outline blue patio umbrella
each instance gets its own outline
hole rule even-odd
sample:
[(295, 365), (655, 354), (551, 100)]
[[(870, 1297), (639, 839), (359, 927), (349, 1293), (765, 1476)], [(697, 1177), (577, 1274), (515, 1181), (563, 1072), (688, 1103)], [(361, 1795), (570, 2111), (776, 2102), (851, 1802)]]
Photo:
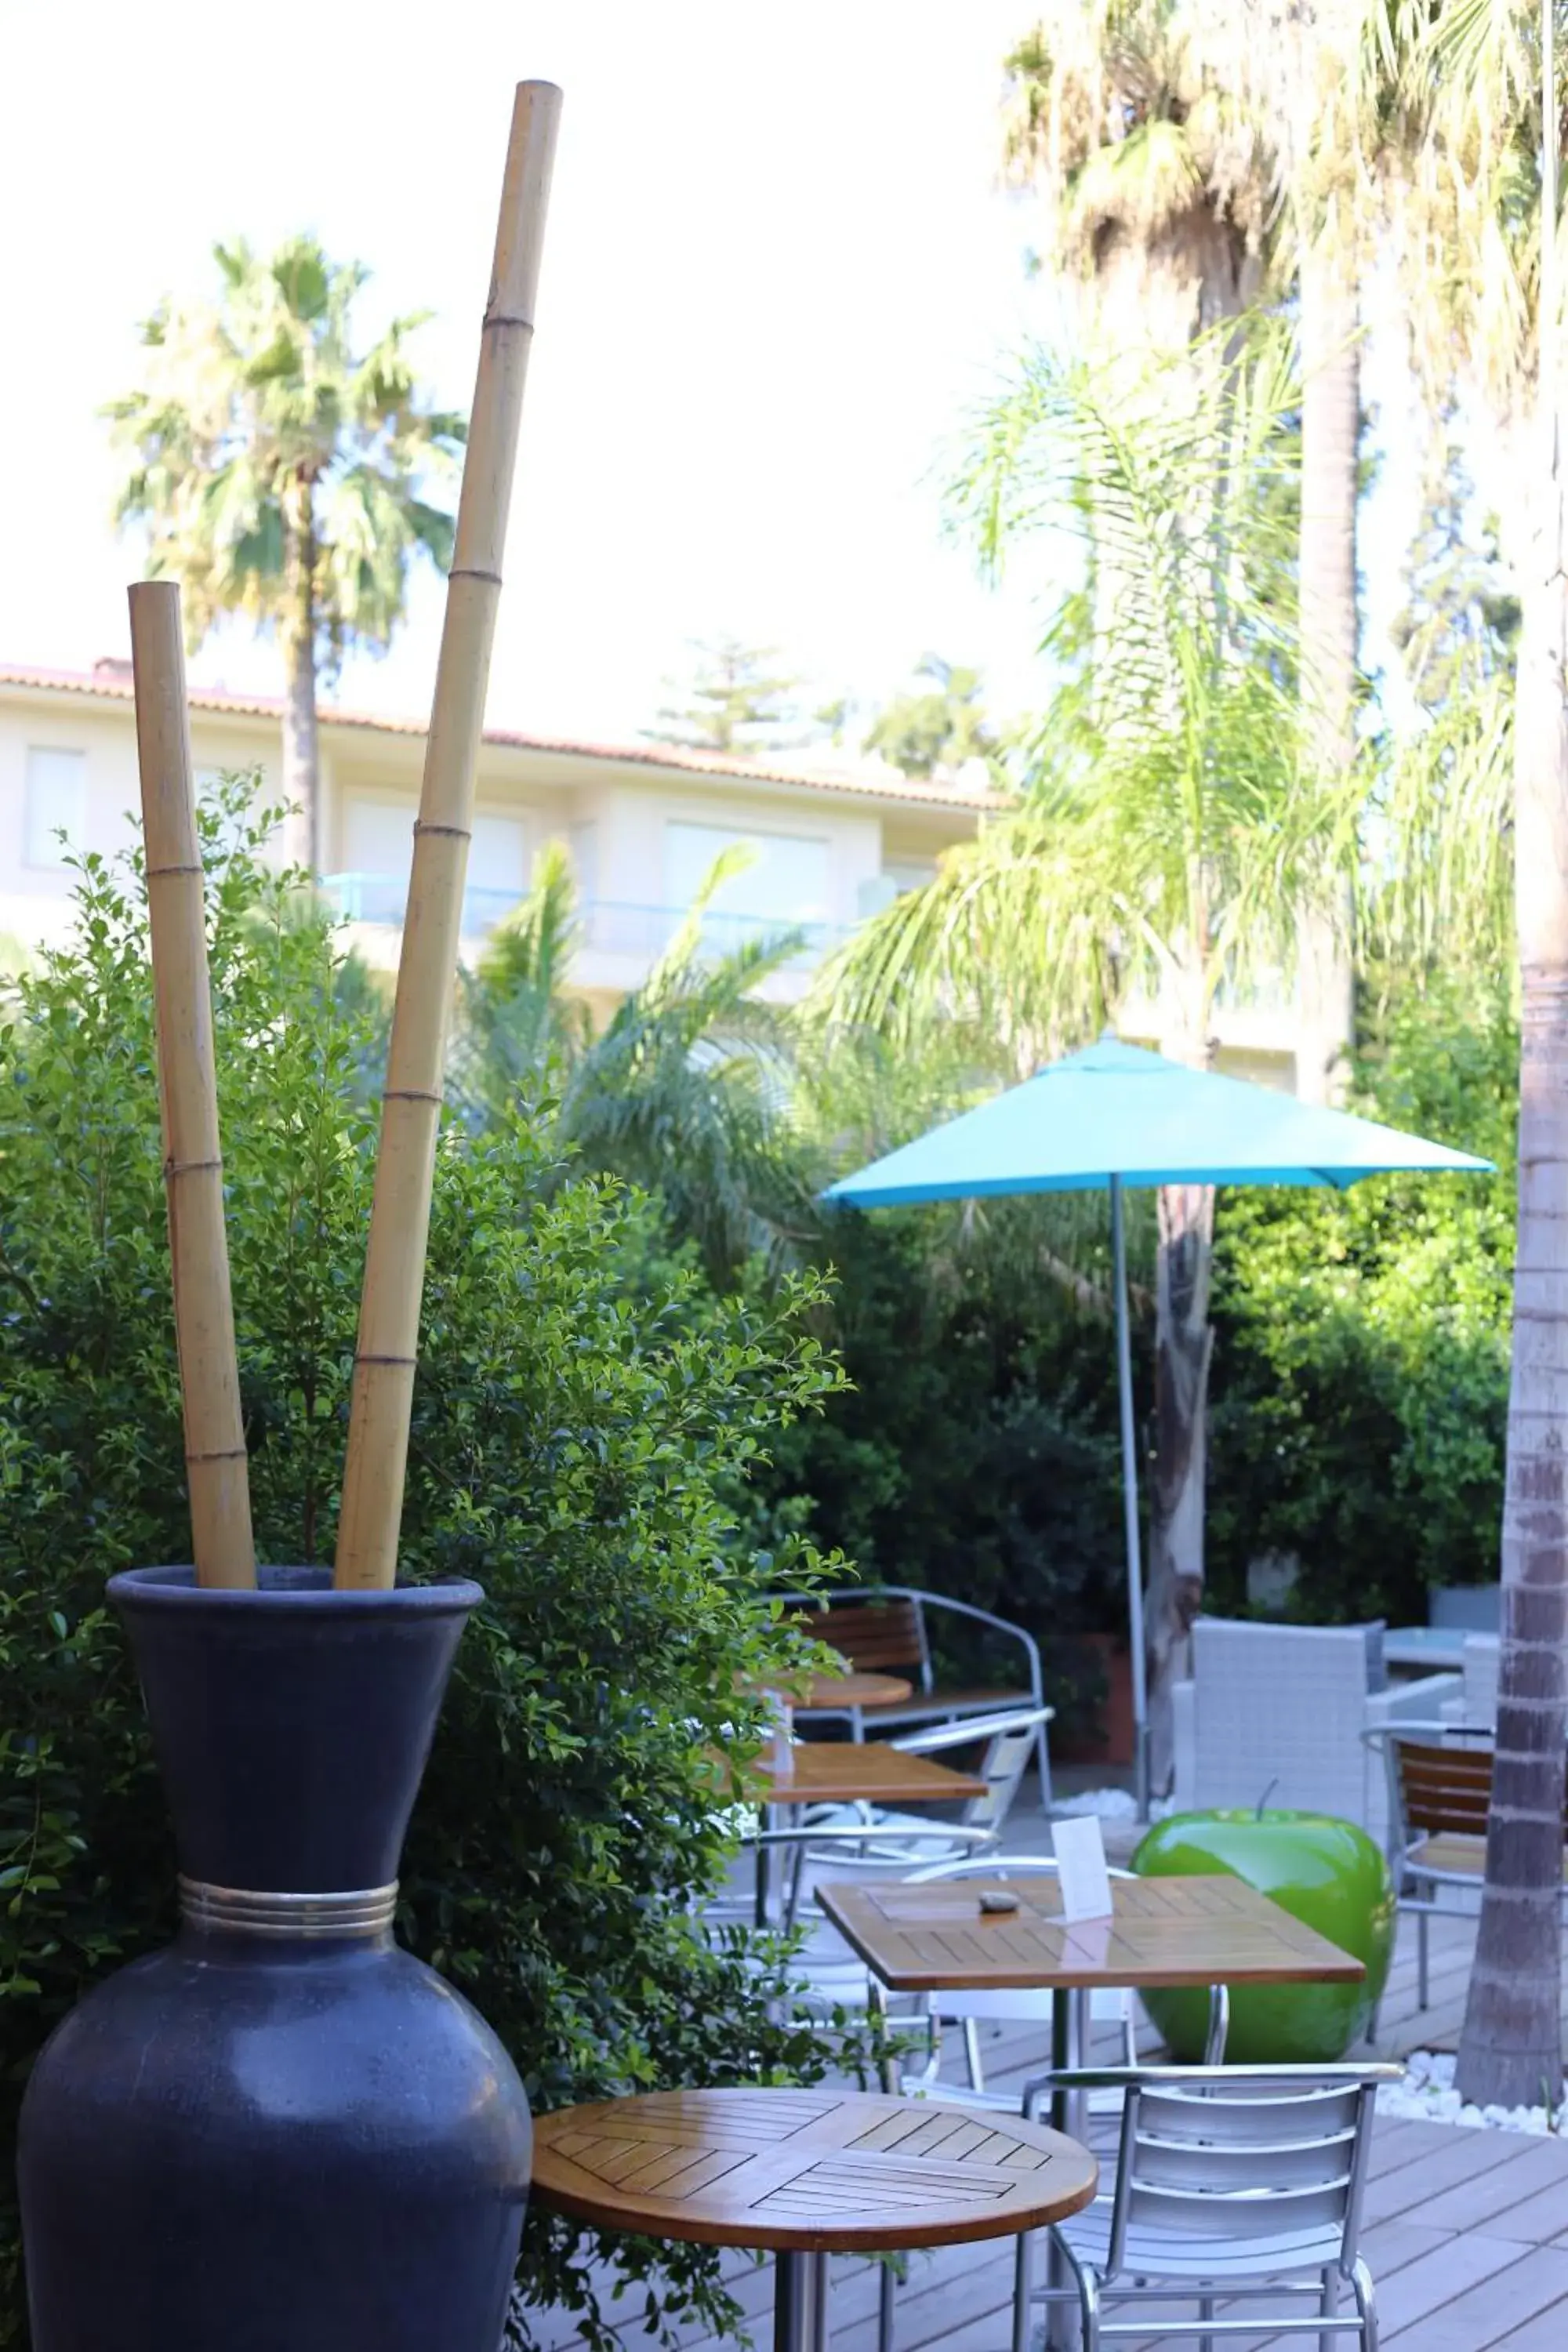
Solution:
[(1148, 1784), (1146, 1664), (1122, 1194), (1128, 1185), (1261, 1183), (1345, 1189), (1364, 1176), (1396, 1171), (1489, 1171), (1492, 1162), (1257, 1084), (1179, 1065), (1109, 1035), (836, 1183), (826, 1196), (863, 1208), (1056, 1191), (1107, 1189), (1110, 1202), (1139, 1815), (1147, 1815)]

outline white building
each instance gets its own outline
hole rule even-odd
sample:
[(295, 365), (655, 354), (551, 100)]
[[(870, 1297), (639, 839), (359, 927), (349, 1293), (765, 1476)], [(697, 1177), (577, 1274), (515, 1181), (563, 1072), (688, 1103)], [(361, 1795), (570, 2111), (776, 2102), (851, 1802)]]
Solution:
[[(814, 960), (897, 891), (930, 877), (942, 850), (971, 835), (990, 794), (979, 782), (918, 783), (877, 764), (802, 771), (664, 747), (618, 747), (549, 741), (497, 730), (482, 739), (464, 923), (468, 951), (525, 892), (535, 852), (552, 838), (567, 843), (577, 878), (584, 929), (574, 982), (590, 999), (608, 1005), (647, 972), (719, 851), (741, 842), (752, 860), (716, 898), (708, 929), (718, 943), (793, 924), (807, 929), (807, 951), (772, 984), (784, 997), (803, 992)], [(0, 667), (0, 933), (26, 947), (64, 938), (70, 921), (70, 848), (112, 852), (129, 842), (139, 797), (130, 663), (104, 660), (88, 676)], [(321, 721), (321, 824), (328, 887), (350, 920), (352, 940), (374, 964), (394, 964), (409, 869), (426, 731), (422, 722), (379, 719), (326, 709)], [(272, 701), (197, 690), (191, 695), (192, 754), (203, 780), (226, 770), (260, 770), (264, 793), (279, 796), (280, 707)]]
[[(577, 878), (584, 929), (573, 984), (603, 1014), (648, 971), (719, 851), (737, 842), (752, 851), (751, 865), (725, 885), (707, 922), (716, 944), (794, 925), (807, 930), (806, 951), (768, 984), (782, 998), (803, 994), (814, 962), (859, 920), (932, 875), (942, 850), (971, 836), (992, 799), (981, 775), (921, 784), (876, 762), (795, 769), (656, 746), (619, 747), (552, 741), (496, 730), (482, 740), (465, 915), (466, 955), (525, 891), (536, 851), (552, 838), (567, 843)], [(112, 853), (131, 840), (139, 795), (130, 662), (106, 659), (89, 676), (0, 667), (0, 938), (26, 948), (65, 939), (70, 923), (69, 848)], [(395, 962), (426, 730), (423, 722), (382, 719), (326, 709), (321, 721), (321, 827), (329, 886), (366, 961), (387, 969)], [(258, 769), (265, 795), (279, 798), (280, 707), (275, 701), (197, 690), (191, 695), (191, 740), (199, 777)], [(1286, 1087), (1294, 1085), (1305, 1024), (1294, 991), (1283, 990), (1216, 1012), (1223, 1065)], [(1129, 1006), (1121, 1026), (1130, 1036), (1152, 1040), (1159, 1027), (1152, 1011)]]

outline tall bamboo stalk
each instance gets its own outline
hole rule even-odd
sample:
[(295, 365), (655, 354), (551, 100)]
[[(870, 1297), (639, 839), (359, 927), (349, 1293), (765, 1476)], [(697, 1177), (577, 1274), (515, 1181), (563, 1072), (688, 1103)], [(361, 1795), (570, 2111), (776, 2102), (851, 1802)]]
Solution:
[(255, 1563), (226, 1235), (203, 875), (195, 815), (179, 591), (172, 581), (147, 581), (130, 587), (129, 601), (154, 990), (166, 1195), (194, 1554), (199, 1584), (240, 1587), (255, 1585)]
[(334, 1577), (339, 1588), (387, 1588), (395, 1581), (443, 1075), (473, 809), (475, 764), (480, 735), (561, 96), (551, 83), (527, 81), (517, 89), (460, 497), (399, 967), (353, 1379), (346, 1466)]

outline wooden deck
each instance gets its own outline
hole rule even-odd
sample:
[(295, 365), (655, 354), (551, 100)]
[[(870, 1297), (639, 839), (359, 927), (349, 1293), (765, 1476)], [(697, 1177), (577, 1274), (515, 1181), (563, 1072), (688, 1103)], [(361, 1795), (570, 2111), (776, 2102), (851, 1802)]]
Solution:
[[(1382, 2343), (1409, 2352), (1568, 2352), (1568, 2140), (1386, 2119), (1375, 2128), (1363, 2248), (1376, 2284)], [(898, 2352), (1005, 2352), (1011, 2340), (1012, 2244), (1005, 2241), (915, 2256), (899, 2298)], [(1474, 1930), (1470, 1920), (1433, 1921), (1429, 2007), (1417, 2011), (1415, 1923), (1404, 1919), (1379, 2026), (1378, 2055), (1458, 2047)], [(879, 2270), (869, 2263), (847, 2261), (833, 2267), (832, 2352), (875, 2352)], [(1037, 2028), (988, 2027), (984, 2046), (988, 2089), (1013, 2089), (1048, 2062), (1047, 2046)], [(772, 2271), (736, 2256), (726, 2266), (758, 2352), (770, 2345)], [(564, 2352), (578, 2337), (565, 2316), (534, 2314), (530, 2331), (541, 2352)], [(1275, 2336), (1260, 2331), (1219, 2340), (1236, 2352), (1281, 2352), (1316, 2339)], [(1037, 1816), (1024, 1818), (1007, 1843), (1016, 1851), (1049, 1851)], [(736, 2352), (742, 2339), (685, 2333), (679, 2340), (689, 2352)], [(628, 2352), (650, 2343), (638, 2319), (629, 2318), (621, 2335)], [(957, 2074), (963, 2057), (955, 2032), (943, 2073)]]

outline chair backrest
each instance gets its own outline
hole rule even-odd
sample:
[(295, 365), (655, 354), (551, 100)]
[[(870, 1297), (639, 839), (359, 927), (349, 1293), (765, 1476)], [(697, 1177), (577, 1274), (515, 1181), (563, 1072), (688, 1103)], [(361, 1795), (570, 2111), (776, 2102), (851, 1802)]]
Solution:
[(1372, 1777), (1362, 1739), (1376, 1665), (1377, 1642), (1369, 1627), (1304, 1627), (1199, 1617), (1194, 1627), (1194, 1783), (1191, 1802), (1199, 1809), (1268, 1801), (1279, 1807), (1327, 1811), (1365, 1825), (1371, 1811)]
[(852, 1668), (864, 1672), (901, 1672), (913, 1675), (924, 1691), (931, 1688), (931, 1677), (922, 1612), (916, 1599), (893, 1595), (880, 1596), (874, 1592), (851, 1597), (830, 1597), (822, 1605), (797, 1611), (797, 1620), (804, 1631), (839, 1652)]
[(1468, 1722), (1496, 1724), (1501, 1642), (1496, 1633), (1468, 1633), (1463, 1643), (1462, 1661), (1464, 1713)]
[(1353, 2261), (1377, 2082), (1398, 2069), (1279, 2068), (1262, 2071), (1156, 2069), (1130, 2080), (1125, 2099), (1109, 2256), (1110, 2275), (1122, 2267), (1130, 2229), (1203, 2240), (1215, 2248), (1215, 2276), (1261, 2263), (1268, 2242), (1282, 2242), (1289, 2261), (1305, 2268)]
[(1396, 1775), (1398, 1815), (1404, 1840), (1447, 1834), (1484, 1835), (1486, 1832), (1493, 1771), (1493, 1752), (1490, 1748), (1448, 1745), (1404, 1736), (1394, 1728), (1388, 1738)]
[(1497, 1634), (1500, 1625), (1501, 1583), (1497, 1582), (1469, 1587), (1430, 1588), (1428, 1594), (1428, 1623), (1435, 1628)]
[(999, 1830), (1008, 1815), (1036, 1748), (1039, 1727), (1051, 1719), (1055, 1710), (1046, 1707), (1016, 1710), (934, 1726), (893, 1739), (889, 1744), (905, 1753), (926, 1754), (984, 1743), (983, 1753), (974, 1769), (986, 1783), (984, 1793), (965, 1801), (960, 1818), (966, 1825)]

